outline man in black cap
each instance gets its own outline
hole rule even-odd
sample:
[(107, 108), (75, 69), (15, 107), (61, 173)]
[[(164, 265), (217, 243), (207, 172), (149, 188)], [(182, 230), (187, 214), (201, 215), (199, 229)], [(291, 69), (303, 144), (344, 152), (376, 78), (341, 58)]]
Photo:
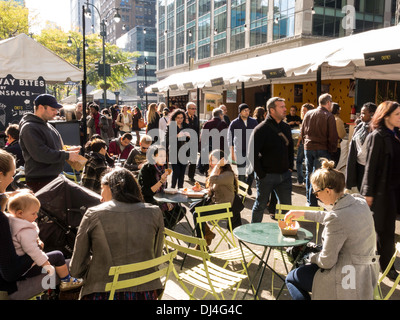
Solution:
[[(250, 114), (250, 109), (248, 105), (244, 103), (240, 104), (238, 109), (239, 113), (238, 117), (231, 122), (229, 126), (228, 135), (228, 143), (231, 152), (232, 160), (236, 161), (238, 170), (238, 179), (243, 182), (249, 185), (248, 194), (251, 195), (252, 193), (251, 188), (254, 178), (254, 170), (250, 169), (247, 156), (246, 157), (247, 153), (250, 137), (253, 130), (258, 124), (257, 120), (249, 116)], [(247, 174), (247, 168), (251, 171)]]
[(25, 162), (25, 172), (27, 185), (35, 192), (37, 191), (53, 180), (63, 171), (66, 160), (77, 161), (79, 156), (79, 148), (67, 151), (63, 150), (63, 145), (62, 138), (58, 131), (48, 121), (54, 119), (58, 111), (62, 106), (57, 101), (55, 97), (49, 94), (41, 94), (35, 100), (35, 105), (34, 114), (30, 113), (25, 114), (20, 122), (20, 144)]

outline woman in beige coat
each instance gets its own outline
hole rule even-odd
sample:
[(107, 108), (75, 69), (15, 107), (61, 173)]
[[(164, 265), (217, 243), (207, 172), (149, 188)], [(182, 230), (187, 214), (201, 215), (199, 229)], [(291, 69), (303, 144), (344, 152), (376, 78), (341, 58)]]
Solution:
[[(117, 168), (104, 176), (102, 180), (102, 204), (88, 209), (83, 218), (79, 227), (70, 266), (70, 273), (85, 279), (80, 294), (80, 298), (86, 300), (107, 300), (109, 296), (105, 291), (105, 285), (113, 279), (108, 275), (110, 267), (146, 261), (162, 255), (164, 222), (162, 213), (159, 207), (150, 204), (144, 203), (138, 183), (131, 172), (124, 168)], [(114, 300), (145, 300), (156, 299), (161, 292), (162, 286), (160, 279), (156, 279), (146, 284), (117, 291)], [(139, 272), (134, 277), (140, 277), (157, 270), (153, 268)]]
[(323, 159), (322, 167), (312, 175), (311, 181), (316, 197), (326, 205), (333, 205), (331, 212), (295, 211), (289, 211), (285, 217), (285, 222), (303, 216), (308, 220), (318, 222), (324, 225), (322, 237), (323, 244), (321, 252), (310, 254), (306, 260), (310, 263), (293, 270), (287, 275), (286, 282), (289, 292), (293, 299), (299, 300), (304, 299), (310, 299), (309, 292), (312, 292), (312, 299), (336, 300), (353, 299), (373, 299), (373, 294), (379, 274), (379, 258), (376, 254), (376, 238), (372, 214), (366, 202), (363, 198), (344, 193), (345, 177), (341, 172), (333, 168), (334, 162)]

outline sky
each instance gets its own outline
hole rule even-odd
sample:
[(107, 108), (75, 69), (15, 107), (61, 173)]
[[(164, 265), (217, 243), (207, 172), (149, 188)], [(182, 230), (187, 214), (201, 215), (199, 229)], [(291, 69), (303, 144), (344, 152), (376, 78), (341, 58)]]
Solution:
[[(25, 0), (26, 7), (35, 15), (37, 15), (37, 19), (43, 23), (47, 20), (55, 23), (58, 25), (66, 32), (70, 30), (70, 0)], [(30, 31), (36, 34), (39, 33), (42, 27), (40, 26), (33, 26)]]

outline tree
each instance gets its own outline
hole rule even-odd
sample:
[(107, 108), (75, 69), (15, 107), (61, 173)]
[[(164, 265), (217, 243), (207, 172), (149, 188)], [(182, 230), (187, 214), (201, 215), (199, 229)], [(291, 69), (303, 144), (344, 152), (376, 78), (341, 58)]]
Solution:
[[(83, 52), (83, 43), (82, 34), (72, 31), (66, 33), (58, 29), (43, 29), (40, 35), (34, 36), (37, 41), (73, 65), (83, 68)], [(111, 64), (111, 76), (107, 77), (107, 88), (113, 91), (119, 91), (126, 87), (124, 80), (134, 74), (134, 69), (131, 65), (134, 63), (133, 58), (138, 57), (138, 54), (124, 51), (112, 44), (106, 43), (105, 47), (106, 57), (106, 63)], [(103, 78), (99, 76), (95, 70), (95, 63), (102, 60), (102, 40), (97, 33), (85, 36), (88, 47), (86, 54), (87, 83), (99, 88), (103, 88)], [(63, 89), (61, 85), (53, 86), (53, 92), (56, 96), (60, 96), (68, 95), (71, 88), (67, 87)], [(72, 44), (69, 48), (67, 43), (70, 36)]]
[(15, 36), (21, 33), (26, 33), (27, 35), (29, 31), (29, 27), (28, 18), (29, 10), (14, 0), (8, 1), (0, 1), (0, 40), (7, 39)]

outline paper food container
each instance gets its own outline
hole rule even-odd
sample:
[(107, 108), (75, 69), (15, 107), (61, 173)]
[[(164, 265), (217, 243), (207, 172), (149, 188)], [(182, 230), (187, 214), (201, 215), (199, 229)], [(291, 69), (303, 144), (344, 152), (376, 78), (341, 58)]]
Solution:
[(289, 229), (287, 224), (282, 220), (281, 219), (278, 223), (279, 227), (281, 231), (282, 235), (287, 236), (294, 236), (296, 235), (299, 228), (300, 227), (298, 221), (293, 221), (293, 222)]

